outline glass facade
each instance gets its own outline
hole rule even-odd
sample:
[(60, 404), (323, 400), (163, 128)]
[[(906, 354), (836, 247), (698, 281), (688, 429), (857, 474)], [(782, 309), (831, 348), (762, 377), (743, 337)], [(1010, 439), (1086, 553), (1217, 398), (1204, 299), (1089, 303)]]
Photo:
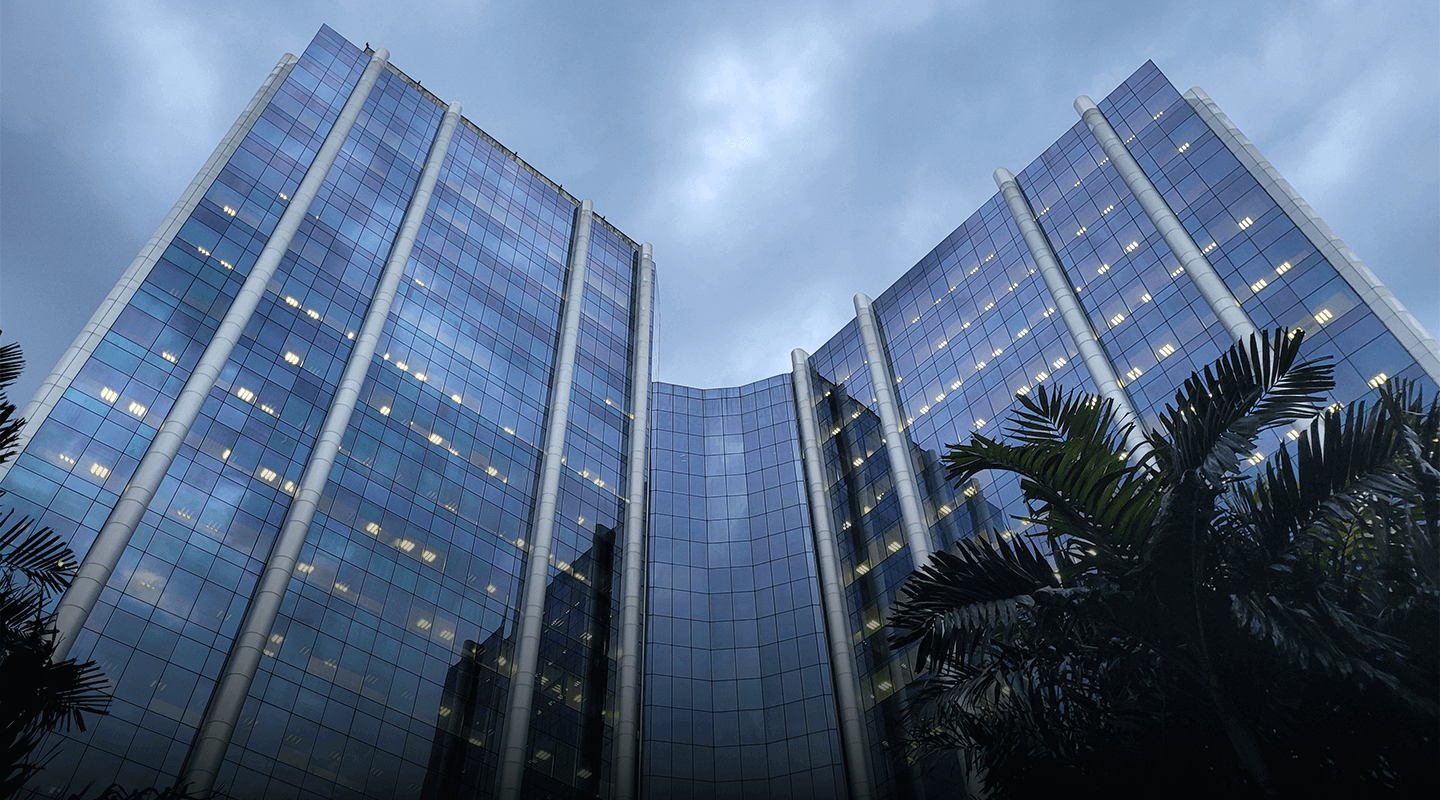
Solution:
[[(849, 641), (859, 682), (860, 745), (876, 798), (943, 798), (955, 793), (954, 759), (914, 763), (896, 743), (914, 656), (889, 647), (885, 622), (898, 590), (915, 565), (878, 412), (877, 391), (856, 321), (843, 327), (808, 360), (822, 486), (806, 488), (795, 393), (788, 373), (734, 388), (690, 389), (635, 375), (636, 353), (653, 345), (638, 300), (640, 247), (467, 121), (451, 140), (354, 411), (217, 777), (232, 797), (492, 797), (512, 691), (534, 691), (520, 797), (592, 798), (613, 796), (624, 542), (642, 536), (645, 549), (639, 787), (643, 798), (853, 795), (827, 636)], [(443, 103), (392, 66), (376, 85), (69, 655), (97, 661), (113, 683), (113, 711), (86, 730), (51, 736), (58, 755), (32, 787), (42, 797), (87, 784), (163, 785), (176, 782), (331, 403), (446, 110)], [(136, 279), (118, 314), (56, 378), (64, 392), (32, 421), (33, 434), (3, 479), (4, 502), (52, 527), (84, 555), (91, 547), (373, 56), (325, 27), (241, 127), (236, 147)], [(1014, 397), (1045, 383), (1094, 392), (1092, 380), (1004, 200), (995, 194), (872, 304), (913, 473), (932, 550), (969, 537), (1023, 534), (1017, 482), (982, 475), (962, 487), (947, 484), (938, 458), (947, 444), (1000, 430)], [(1313, 354), (1336, 360), (1335, 401), (1354, 400), (1388, 377), (1434, 380), (1334, 265), (1155, 66), (1147, 63), (1097, 105), (1257, 327), (1305, 327)], [(1181, 381), (1230, 344), (1215, 315), (1084, 124), (1078, 121), (1016, 178), (1124, 389), (1143, 419), (1152, 420)], [(560, 408), (567, 413), (544, 608), (527, 612), (520, 601), (539, 508), (546, 430)], [(833, 521), (845, 630), (827, 630), (812, 524), (822, 511)], [(535, 684), (512, 686), (524, 614), (542, 621)], [(580, 311), (570, 389), (555, 391), (566, 308)], [(647, 484), (629, 487), (631, 442), (648, 441)], [(645, 531), (625, 529), (631, 495), (645, 498)], [(649, 386), (649, 426), (636, 426), (635, 386)], [(587, 251), (583, 290), (566, 290), (578, 250)]]

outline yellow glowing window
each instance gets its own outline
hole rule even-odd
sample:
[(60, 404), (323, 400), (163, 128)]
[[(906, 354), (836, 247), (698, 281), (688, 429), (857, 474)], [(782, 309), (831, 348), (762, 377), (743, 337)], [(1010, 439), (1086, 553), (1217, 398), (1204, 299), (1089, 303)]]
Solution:
[(384, 416), (388, 416), (391, 411), (391, 407), (382, 405), (378, 410), (380, 414)]
[(278, 478), (278, 474), (274, 471), (268, 468), (262, 468), (259, 472), (258, 477), (267, 482), (273, 482)]
[(313, 319), (319, 319), (321, 315), (320, 316), (319, 312), (313, 309), (306, 309), (306, 315)]
[(146, 407), (137, 402), (132, 401), (129, 406), (128, 409), (130, 413), (138, 417), (143, 418), (146, 412)]
[(1126, 245), (1123, 249), (1126, 254), (1130, 253), (1139, 248), (1138, 240), (1131, 240), (1133, 241)]
[(1286, 261), (1276, 267), (1275, 271), (1277, 275), (1282, 275), (1289, 271), (1292, 267), (1291, 262)]
[(1143, 375), (1143, 371), (1138, 368), (1133, 368), (1126, 372), (1126, 379), (1132, 381)]
[(172, 363), (178, 363), (178, 357), (171, 353), (167, 351), (161, 354), (162, 358)]
[(1382, 372), (1377, 374), (1368, 381), (1368, 384), (1373, 388), (1378, 388), (1388, 380), (1388, 375)]
[(1125, 315), (1122, 313), (1118, 313), (1110, 318), (1109, 323), (1112, 326), (1118, 325), (1120, 323), (1125, 319)]
[(407, 552), (413, 551), (416, 545), (413, 541), (406, 539), (401, 539), (397, 546), (404, 551)]
[(408, 365), (404, 362), (397, 361), (395, 364), (396, 367), (402, 371), (408, 371)]
[(1107, 214), (1115, 208), (1114, 204), (1111, 204), (1101, 211), (1102, 216)]
[(1334, 318), (1334, 314), (1327, 308), (1315, 314), (1314, 317), (1317, 323), (1322, 324), (1326, 323)]
[[(1089, 227), (1083, 226), (1076, 231), (1075, 236), (1080, 236), (1087, 232), (1088, 228)], [(1077, 181), (1077, 186), (1079, 185)]]
[(301, 359), (299, 355), (293, 352), (285, 352), (284, 359), (288, 364), (297, 365), (301, 363)]
[(439, 444), (443, 441), (442, 437), (437, 434), (433, 433), (428, 436), (429, 441), (435, 444)]
[(228, 205), (224, 205), (223, 210), (227, 215), (234, 216), (237, 214), (237, 209), (234, 208)]
[(102, 465), (97, 462), (93, 462), (89, 470), (91, 474), (103, 479), (107, 477), (111, 471), (109, 468)]
[(1176, 349), (1172, 344), (1168, 343), (1161, 346), (1157, 351), (1160, 358), (1164, 358), (1174, 353)]
[(422, 630), (429, 630), (432, 626), (432, 622), (427, 619), (422, 618), (416, 622), (416, 626)]
[(238, 387), (235, 392), (237, 397), (246, 402), (252, 402), (256, 396), (254, 392), (244, 387)]
[(1262, 289), (1268, 285), (1268, 281), (1263, 277), (1250, 285), (1250, 289), (1253, 293), (1257, 293)]
[(1067, 359), (1064, 357), (1058, 357), (1052, 364), (1052, 368), (1057, 369), (1063, 366), (1067, 363)]
[(1190, 148), (1190, 143), (1186, 142), (1179, 146), (1178, 152), (1183, 153)]
[(1238, 222), (1240, 229), (1244, 230), (1248, 228), (1253, 225), (1253, 219), (1248, 216)]
[(422, 559), (428, 562), (432, 562), (436, 560), (437, 556), (435, 552), (427, 550), (422, 550)]
[(365, 530), (372, 535), (377, 535), (381, 532), (381, 528), (378, 523), (372, 521), (372, 522), (367, 523)]
[(1101, 263), (1103, 264), (1097, 269), (1097, 274), (1103, 275), (1109, 271), (1110, 265)]
[(424, 382), (426, 379), (425, 373), (416, 372), (414, 376), (417, 380)]
[(102, 387), (100, 393), (100, 397), (108, 403), (114, 403), (119, 397), (118, 392), (108, 387)]
[(289, 305), (293, 307), (299, 307), (300, 303), (296, 298), (289, 296), (285, 297), (285, 302)]
[(201, 246), (197, 246), (196, 250), (207, 257), (211, 255), (211, 251)]

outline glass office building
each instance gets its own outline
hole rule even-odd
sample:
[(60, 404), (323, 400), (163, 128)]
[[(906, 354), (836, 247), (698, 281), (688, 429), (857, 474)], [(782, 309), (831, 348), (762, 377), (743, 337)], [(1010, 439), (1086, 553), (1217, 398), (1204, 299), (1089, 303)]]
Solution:
[(99, 662), (113, 684), (112, 712), (86, 729), (52, 736), (58, 756), (32, 786), (41, 797), (89, 783), (137, 786), (189, 781), (247, 797), (943, 798), (956, 791), (953, 763), (910, 763), (894, 744), (914, 659), (886, 642), (886, 614), (907, 574), (931, 553), (972, 535), (1014, 535), (1017, 484), (984, 477), (948, 486), (937, 461), (943, 446), (1000, 426), (1015, 395), (1045, 384), (1095, 391), (1148, 422), (1183, 378), (1253, 329), (1305, 327), (1313, 354), (1335, 359), (1337, 403), (1358, 398), (1389, 377), (1440, 382), (1440, 348), (1199, 89), (1181, 94), (1149, 63), (1098, 103), (1077, 99), (1078, 122), (1017, 175), (997, 170), (998, 192), (877, 299), (856, 296), (856, 317), (812, 355), (794, 351), (794, 371), (735, 388), (695, 389), (651, 381), (653, 269), (650, 246), (631, 240), (388, 62), (324, 27), (299, 58), (285, 56), (28, 407), (23, 451), (3, 476), (4, 502), (56, 529), (83, 558), (76, 583), (56, 607), (62, 652)]

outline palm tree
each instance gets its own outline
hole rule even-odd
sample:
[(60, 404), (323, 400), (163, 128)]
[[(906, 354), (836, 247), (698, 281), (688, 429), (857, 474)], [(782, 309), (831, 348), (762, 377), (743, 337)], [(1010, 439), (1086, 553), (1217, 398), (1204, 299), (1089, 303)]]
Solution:
[[(43, 735), (54, 728), (74, 724), (85, 730), (84, 714), (106, 714), (109, 702), (105, 678), (94, 662), (77, 663), (74, 659), (51, 661), (53, 628), (46, 607), (49, 599), (69, 586), (77, 561), (70, 549), (50, 528), (41, 527), (12, 509), (0, 513), (0, 796), (13, 797), (48, 759), (35, 755)], [(18, 345), (0, 346), (0, 465), (15, 456), (15, 445), (24, 422), (6, 392), (18, 375), (23, 363)]]
[[(1342, 793), (1416, 785), (1435, 776), (1440, 642), (1440, 394), (1427, 407), (1413, 383), (1386, 386), (1376, 404), (1318, 408), (1333, 383), (1328, 364), (1298, 359), (1304, 333), (1278, 331), (1238, 345), (1179, 389), (1140, 453), (1127, 453), (1109, 402), (1057, 389), (1022, 395), (1003, 442), (977, 435), (944, 456), (949, 478), (963, 483), (985, 469), (1018, 474), (1034, 535), (971, 540), (934, 557), (905, 584), (890, 621), (895, 646), (917, 643), (917, 669), (930, 674), (913, 692), (909, 708), (912, 743), (922, 750), (956, 749), (993, 796), (1086, 786), (1123, 791), (1175, 785), (1260, 792)], [(1243, 472), (1262, 435), (1309, 418), (1309, 423), (1253, 477)]]

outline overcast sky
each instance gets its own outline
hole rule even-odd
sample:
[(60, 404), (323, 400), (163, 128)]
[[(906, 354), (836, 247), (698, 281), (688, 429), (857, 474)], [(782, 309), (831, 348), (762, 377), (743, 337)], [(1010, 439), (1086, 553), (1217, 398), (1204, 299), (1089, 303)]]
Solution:
[(283, 53), (300, 54), (323, 22), (356, 43), (389, 47), (393, 63), (443, 99), (463, 103), (467, 117), (639, 241), (653, 242), (661, 289), (658, 379), (705, 387), (739, 384), (788, 370), (791, 347), (817, 348), (853, 315), (853, 293), (879, 294), (995, 192), (990, 173), (1000, 165), (1017, 172), (1077, 120), (1070, 103), (1078, 93), (1103, 96), (1149, 58), (1182, 90), (1199, 84), (1434, 334), (1440, 322), (1440, 3), (1421, 2), (1004, 2), (820, 3), (381, 2), (101, 3), (0, 0), (0, 123), (0, 329), (25, 348), (29, 368), (11, 397), (23, 404), (90, 316)]

